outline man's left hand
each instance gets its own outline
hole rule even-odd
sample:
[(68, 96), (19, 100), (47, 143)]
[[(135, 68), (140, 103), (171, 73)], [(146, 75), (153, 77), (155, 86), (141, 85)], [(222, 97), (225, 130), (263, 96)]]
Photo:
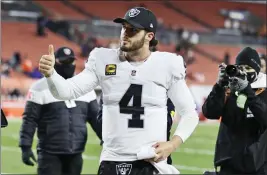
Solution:
[(172, 142), (168, 141), (169, 142), (159, 142), (153, 145), (153, 148), (154, 146), (156, 150), (155, 151), (156, 155), (153, 160), (155, 163), (156, 161), (156, 163), (166, 159), (174, 150), (175, 152), (175, 146)]

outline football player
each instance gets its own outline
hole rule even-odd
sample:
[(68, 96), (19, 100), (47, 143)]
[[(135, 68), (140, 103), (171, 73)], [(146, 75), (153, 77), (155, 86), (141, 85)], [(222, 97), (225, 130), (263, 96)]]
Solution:
[[(182, 57), (172, 53), (164, 52), (151, 52), (149, 47), (157, 45), (158, 41), (155, 39), (155, 35), (157, 27), (157, 20), (152, 11), (142, 7), (136, 7), (131, 9), (125, 14), (124, 18), (117, 18), (113, 21), (121, 24), (120, 49), (95, 48), (90, 54), (84, 70), (79, 74), (67, 80), (61, 77), (53, 68), (55, 60), (53, 53), (53, 45), (49, 45), (49, 54), (41, 57), (39, 64), (39, 70), (45, 75), (50, 90), (54, 97), (62, 100), (73, 99), (93, 90), (96, 86), (100, 85), (103, 93), (103, 107), (102, 138), (104, 142), (100, 160), (100, 165), (98, 173), (102, 175), (125, 174), (153, 174), (156, 172), (169, 174), (178, 172), (178, 170), (174, 171), (166, 162), (167, 157), (179, 147), (184, 142), (185, 142), (195, 129), (199, 120), (196, 109), (196, 105), (185, 81), (185, 69)], [(166, 133), (167, 127), (167, 99), (170, 98), (181, 118), (173, 137), (168, 142)]]

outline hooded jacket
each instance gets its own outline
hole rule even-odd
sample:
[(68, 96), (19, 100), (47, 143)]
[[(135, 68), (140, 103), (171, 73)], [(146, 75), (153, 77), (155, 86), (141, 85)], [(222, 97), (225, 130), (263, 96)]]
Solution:
[(226, 95), (225, 90), (217, 84), (215, 85), (202, 107), (203, 114), (209, 119), (219, 119), (221, 116), (221, 121), (218, 135), (216, 145), (214, 162), (215, 166), (226, 166), (231, 169), (231, 173), (235, 173), (244, 174), (242, 173), (258, 174), (267, 173), (265, 169), (267, 165), (266, 163), (267, 135), (267, 101), (266, 78), (265, 74), (260, 73), (257, 81), (245, 88), (242, 93), (247, 95), (247, 99), (244, 108), (240, 108), (237, 104), (237, 101), (239, 94), (230, 92), (230, 93)]

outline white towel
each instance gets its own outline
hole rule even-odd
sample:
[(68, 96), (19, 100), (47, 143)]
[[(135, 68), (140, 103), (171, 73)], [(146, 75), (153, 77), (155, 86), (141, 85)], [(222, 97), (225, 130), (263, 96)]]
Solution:
[(143, 146), (137, 154), (138, 161), (139, 160), (154, 158), (156, 156), (155, 149), (154, 147), (150, 146)]
[(152, 164), (159, 172), (159, 174), (173, 174), (177, 175), (180, 174), (179, 170), (177, 170), (174, 166), (167, 164), (167, 161), (165, 160), (163, 161), (161, 161), (157, 163), (153, 162)]
[[(159, 174), (180, 174), (180, 173), (174, 166), (167, 164), (167, 159), (162, 161), (161, 161), (157, 163), (153, 162), (150, 163), (159, 171)], [(139, 160), (148, 159), (156, 157), (155, 148), (151, 146), (145, 146), (140, 149), (140, 150), (137, 154), (138, 161)]]

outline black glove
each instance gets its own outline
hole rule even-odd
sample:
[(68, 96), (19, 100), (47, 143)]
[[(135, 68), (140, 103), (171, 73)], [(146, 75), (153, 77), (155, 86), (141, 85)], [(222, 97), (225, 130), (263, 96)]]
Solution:
[(22, 153), (22, 159), (23, 163), (29, 166), (34, 166), (34, 164), (30, 159), (31, 157), (33, 161), (36, 162), (36, 159), (30, 147), (21, 147)]
[(229, 86), (232, 92), (233, 90), (234, 92), (237, 91), (239, 92), (244, 90), (249, 84), (248, 80), (247, 79), (247, 75), (245, 71), (241, 71), (240, 73), (241, 74), (235, 77), (231, 77), (230, 79), (230, 83)]
[(219, 65), (219, 71), (217, 81), (216, 83), (220, 86), (223, 87), (228, 86), (229, 82), (229, 77), (226, 75), (225, 70), (225, 69), (227, 65), (224, 63), (223, 63)]

